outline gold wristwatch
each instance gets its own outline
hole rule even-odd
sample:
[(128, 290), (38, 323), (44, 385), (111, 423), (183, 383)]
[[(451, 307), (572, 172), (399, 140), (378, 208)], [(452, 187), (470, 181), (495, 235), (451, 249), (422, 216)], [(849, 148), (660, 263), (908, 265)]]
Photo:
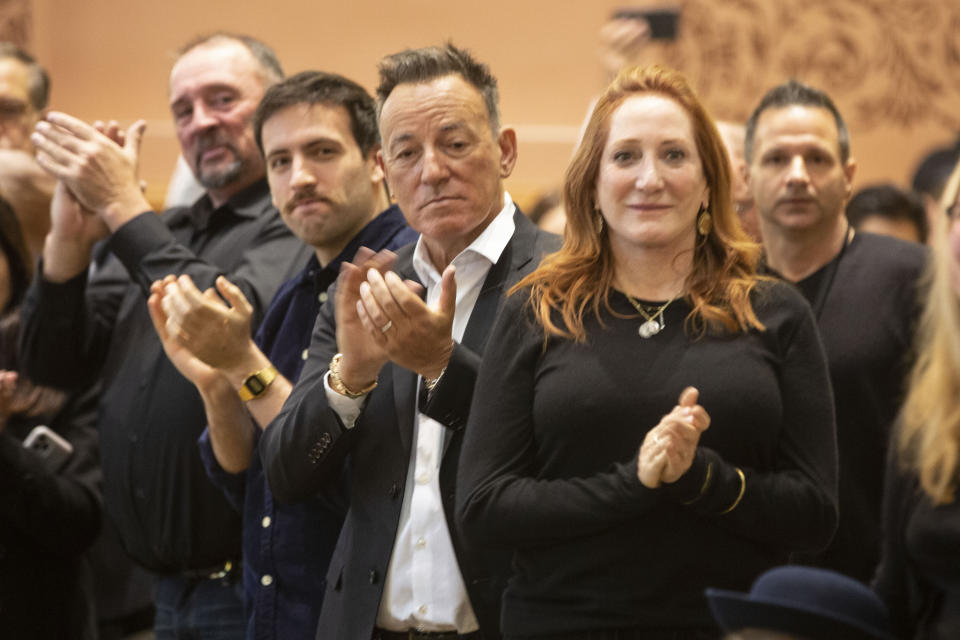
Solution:
[(253, 373), (246, 378), (237, 392), (242, 401), (246, 402), (263, 395), (278, 375), (276, 367), (271, 364), (265, 368)]

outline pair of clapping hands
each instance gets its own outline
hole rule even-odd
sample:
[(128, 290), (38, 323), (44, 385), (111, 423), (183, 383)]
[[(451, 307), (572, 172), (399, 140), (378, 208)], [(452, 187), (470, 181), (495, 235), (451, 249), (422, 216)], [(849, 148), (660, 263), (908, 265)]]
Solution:
[[(140, 213), (150, 208), (143, 195), (143, 185), (138, 177), (139, 147), (147, 124), (141, 119), (123, 131), (115, 121), (106, 122), (98, 121), (91, 125), (61, 112), (51, 112), (38, 124), (31, 138), (36, 150), (36, 160), (41, 167), (60, 181), (55, 201), (61, 201), (60, 206), (53, 206), (54, 216), (70, 210), (62, 201), (67, 200), (83, 208), (74, 214), (74, 224), (95, 241), (126, 220), (125, 215), (114, 221), (111, 214), (118, 209)], [(85, 221), (77, 216), (82, 212), (100, 214), (98, 219)]]
[[(389, 251), (375, 252), (362, 247), (352, 261), (342, 264), (337, 286), (336, 311), (338, 347), (343, 354), (342, 379), (350, 388), (361, 388), (375, 379), (383, 365), (389, 360), (425, 376), (437, 377), (446, 365), (453, 347), (451, 333), (456, 293), (453, 266), (444, 271), (438, 305), (428, 306), (421, 298), (422, 286), (410, 280), (405, 281), (390, 270), (397, 256)], [(220, 372), (247, 372), (244, 363), (250, 344), (252, 307), (239, 288), (222, 276), (218, 277), (213, 288), (201, 292), (188, 275), (169, 276), (152, 284), (148, 307), (155, 327), (169, 357), (185, 376), (196, 384), (209, 383)]]
[(710, 417), (704, 408), (698, 404), (699, 392), (695, 387), (687, 387), (680, 395), (678, 403), (645, 437), (638, 456), (638, 477), (642, 484), (649, 488), (657, 488), (663, 483), (672, 483), (678, 480), (691, 466), (701, 434), (709, 427)]

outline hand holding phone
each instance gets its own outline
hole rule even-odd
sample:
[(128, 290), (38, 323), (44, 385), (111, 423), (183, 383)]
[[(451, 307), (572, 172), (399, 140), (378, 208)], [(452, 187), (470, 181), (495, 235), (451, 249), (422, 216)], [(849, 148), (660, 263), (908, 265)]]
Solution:
[(42, 458), (47, 467), (54, 472), (59, 471), (73, 453), (73, 446), (61, 436), (46, 426), (41, 425), (34, 428), (23, 441), (23, 446), (33, 451)]

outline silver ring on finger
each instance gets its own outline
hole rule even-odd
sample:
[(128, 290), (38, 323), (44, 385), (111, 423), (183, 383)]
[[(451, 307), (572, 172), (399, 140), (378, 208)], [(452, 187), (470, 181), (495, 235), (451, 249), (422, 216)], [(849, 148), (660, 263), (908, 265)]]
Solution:
[(388, 320), (386, 324), (381, 327), (381, 331), (382, 333), (386, 333), (393, 325), (393, 324), (392, 320)]

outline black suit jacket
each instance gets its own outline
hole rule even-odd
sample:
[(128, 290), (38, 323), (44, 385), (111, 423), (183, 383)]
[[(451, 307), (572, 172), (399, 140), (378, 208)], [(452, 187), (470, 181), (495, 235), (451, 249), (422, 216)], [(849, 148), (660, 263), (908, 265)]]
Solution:
[[(308, 497), (344, 479), (349, 485), (350, 507), (330, 565), (317, 638), (336, 640), (370, 640), (383, 592), (383, 585), (397, 533), (411, 451), (416, 405), (417, 374), (389, 362), (379, 374), (379, 385), (371, 394), (353, 429), (346, 429), (327, 402), (322, 379), (337, 348), (333, 303), (322, 307), (314, 331), (308, 359), (300, 379), (278, 416), (264, 432), (259, 449), (271, 490), (280, 501), (293, 501)], [(479, 362), (490, 329), (498, 313), (506, 290), (536, 267), (543, 254), (558, 247), (559, 238), (540, 231), (518, 210), (514, 216), (516, 231), (498, 261), (491, 268), (469, 320), (462, 342), (455, 345), (447, 370), (428, 401), (421, 397), (422, 411), (447, 427), (439, 479), (445, 513), (460, 567), (484, 639), (499, 638), (500, 599), (509, 571), (509, 556), (467, 548), (453, 526), (456, 469)], [(417, 279), (412, 266), (413, 244), (399, 251), (396, 270), (403, 278)]]

